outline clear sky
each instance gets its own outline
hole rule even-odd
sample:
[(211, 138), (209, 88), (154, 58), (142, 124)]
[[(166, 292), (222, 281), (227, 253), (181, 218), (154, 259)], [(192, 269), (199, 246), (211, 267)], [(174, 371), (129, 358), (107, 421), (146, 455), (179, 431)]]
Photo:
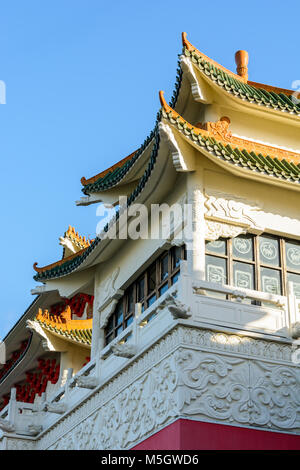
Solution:
[(188, 39), (201, 51), (231, 70), (235, 70), (234, 54), (237, 49), (246, 49), (249, 53), (249, 80), (290, 88), (294, 80), (300, 80), (298, 23), (300, 11), (299, 1), (206, 1), (155, 0), (144, 2), (133, 0), (96, 1), (60, 0), (11, 0), (7, 2), (0, 0), (0, 79), (6, 83), (6, 104), (0, 104), (0, 147), (2, 192), (1, 243), (1, 275), (0, 338), (4, 336), (33, 300), (30, 290), (35, 286), (32, 266), (35, 261), (42, 266), (60, 259), (63, 251), (57, 240), (71, 223), (82, 235), (94, 237), (97, 225), (96, 206), (76, 207), (75, 202), (82, 196), (80, 180), (82, 176), (89, 177), (105, 169), (138, 148), (152, 129), (159, 109), (158, 91), (163, 88), (167, 102), (171, 97), (175, 81), (178, 55), (182, 49), (181, 32), (186, 30)]

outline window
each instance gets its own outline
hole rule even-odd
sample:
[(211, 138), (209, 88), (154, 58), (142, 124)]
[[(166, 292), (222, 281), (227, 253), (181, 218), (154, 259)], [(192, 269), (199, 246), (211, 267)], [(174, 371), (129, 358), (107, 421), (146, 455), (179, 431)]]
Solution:
[(259, 290), (272, 294), (286, 295), (287, 291), (287, 282), (292, 281), (295, 295), (300, 299), (300, 242), (277, 237), (266, 234), (258, 236), (248, 234), (246, 235), (241, 235), (232, 239), (221, 239), (214, 241), (206, 241), (206, 280), (216, 283), (233, 285), (237, 287)]
[(174, 247), (161, 255), (146, 269), (142, 275), (138, 277), (136, 281), (127, 288), (123, 297), (119, 300), (114, 312), (109, 319), (105, 332), (105, 341), (107, 345), (126, 328), (130, 325), (134, 317), (135, 303), (142, 303), (142, 312), (150, 306), (165, 292), (174, 284), (178, 281), (180, 274), (180, 260), (185, 259), (185, 248), (183, 247)]

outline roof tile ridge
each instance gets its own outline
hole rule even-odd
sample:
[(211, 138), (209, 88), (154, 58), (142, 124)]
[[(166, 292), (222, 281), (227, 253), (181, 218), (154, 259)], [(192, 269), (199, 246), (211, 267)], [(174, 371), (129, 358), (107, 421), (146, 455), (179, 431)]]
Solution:
[(73, 242), (81, 246), (81, 248), (86, 248), (91, 245), (91, 240), (88, 239), (84, 236), (79, 235), (77, 231), (76, 233), (75, 227), (73, 227), (70, 225), (69, 224), (68, 230), (64, 233), (64, 237), (66, 237), (70, 239)]
[(248, 81), (247, 84), (255, 88), (259, 89), (263, 89), (268, 92), (273, 92), (277, 94), (281, 94), (280, 93), (287, 95), (288, 97), (294, 94), (295, 92), (295, 90), (286, 89), (274, 86), (252, 81)]
[(40, 273), (51, 269), (57, 266), (59, 266), (65, 263), (66, 262), (70, 261), (78, 256), (79, 256), (85, 252), (91, 245), (88, 246), (69, 256), (45, 266), (41, 267), (37, 267), (38, 263), (36, 261), (33, 265), (33, 269), (38, 273)]
[(34, 321), (37, 321), (48, 327), (49, 326), (63, 331), (82, 330), (92, 329), (92, 318), (88, 319), (80, 319), (76, 320), (71, 318), (71, 311), (70, 306), (67, 306), (64, 312), (60, 316), (50, 315), (48, 310), (46, 308), (45, 310), (39, 309)]
[(104, 177), (105, 176), (110, 172), (115, 170), (115, 169), (119, 168), (136, 154), (137, 150), (136, 150), (130, 154), (122, 159), (121, 160), (105, 170), (87, 179), (84, 177), (81, 178), (81, 182), (83, 186), (94, 183), (99, 179)]
[(242, 77), (226, 68), (214, 60), (210, 58), (200, 51), (187, 40), (187, 35), (184, 31), (182, 34), (182, 42), (184, 47), (186, 47), (189, 52), (194, 52), (199, 55), (205, 60), (219, 69), (220, 69), (229, 75), (243, 83), (247, 83), (247, 80), (246, 80)]

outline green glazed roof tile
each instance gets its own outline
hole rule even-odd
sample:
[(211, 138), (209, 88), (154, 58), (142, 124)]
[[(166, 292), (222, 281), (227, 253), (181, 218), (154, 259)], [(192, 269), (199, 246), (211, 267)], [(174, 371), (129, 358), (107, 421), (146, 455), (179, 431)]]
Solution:
[(206, 75), (219, 86), (223, 88), (228, 92), (239, 98), (259, 105), (263, 105), (283, 112), (287, 112), (300, 115), (300, 103), (295, 101), (292, 95), (288, 96), (283, 93), (276, 93), (273, 91), (268, 91), (262, 88), (257, 88), (233, 77), (209, 62), (195, 51), (189, 51), (185, 46), (182, 51), (186, 56), (191, 58), (192, 62), (198, 67), (200, 71)]
[(163, 110), (163, 117), (167, 118), (178, 130), (200, 146), (205, 147), (208, 152), (218, 158), (240, 167), (247, 167), (252, 170), (291, 182), (300, 183), (300, 164), (295, 164), (284, 159), (272, 158), (270, 155), (264, 156), (260, 153), (256, 154), (253, 150), (250, 154), (246, 149), (232, 148), (230, 144), (225, 145), (221, 142), (200, 133), (196, 132), (192, 129), (185, 127), (184, 133), (183, 131), (182, 118), (179, 116), (175, 119), (171, 111), (167, 112)]

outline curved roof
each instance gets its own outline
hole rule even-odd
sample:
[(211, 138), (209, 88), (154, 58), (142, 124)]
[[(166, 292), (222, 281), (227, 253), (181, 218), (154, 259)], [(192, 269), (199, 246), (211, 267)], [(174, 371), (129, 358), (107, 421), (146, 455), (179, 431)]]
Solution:
[[(254, 142), (234, 137), (231, 143), (220, 135), (216, 138), (215, 134), (204, 129), (194, 126), (188, 122), (167, 104), (163, 97), (163, 93), (160, 91), (160, 97), (163, 108), (163, 117), (165, 118), (185, 136), (217, 158), (239, 167), (247, 169), (299, 184), (300, 180), (300, 155), (295, 153)], [(235, 145), (239, 144), (233, 148), (231, 144)]]
[(244, 79), (240, 76), (228, 70), (216, 62), (206, 56), (194, 47), (186, 38), (186, 33), (183, 33), (183, 53), (190, 58), (200, 72), (210, 79), (215, 84), (221, 88), (226, 92), (240, 99), (257, 105), (261, 105), (282, 112), (288, 112), (300, 116), (300, 102), (295, 100), (293, 96), (294, 91), (274, 87), (254, 82), (250, 82)]
[[(237, 138), (227, 139), (209, 130), (203, 129), (192, 125), (186, 121), (174, 110), (179, 94), (183, 71), (179, 68), (174, 93), (169, 105), (167, 105), (161, 94), (164, 118), (168, 119), (170, 123), (210, 154), (219, 159), (240, 167), (295, 183), (299, 183), (300, 174), (299, 155), (285, 150)], [(290, 95), (291, 91), (249, 82), (243, 77), (228, 70), (200, 52), (187, 41), (185, 33), (183, 33), (184, 54), (190, 58), (200, 71), (218, 86), (241, 100), (271, 108), (280, 112), (287, 112), (296, 115), (300, 115), (300, 104), (295, 104)], [(145, 140), (140, 148), (111, 167), (88, 179), (82, 178), (82, 191), (86, 194), (108, 190), (118, 185), (128, 173), (135, 163), (148, 147), (152, 145), (150, 155), (146, 162), (146, 167), (135, 188), (128, 198), (128, 206), (136, 199), (145, 186), (151, 174), (157, 158), (160, 141), (160, 135), (158, 125), (161, 119), (161, 112), (157, 117), (155, 128)], [(44, 281), (61, 277), (67, 275), (80, 267), (101, 242), (101, 237), (97, 236), (90, 244), (76, 253), (43, 267), (38, 267), (36, 262), (33, 267), (37, 273), (33, 278), (37, 281)], [(118, 211), (113, 222), (119, 218)], [(103, 232), (108, 232), (108, 223)]]
[(67, 340), (77, 344), (90, 346), (92, 337), (92, 319), (82, 320), (71, 320), (71, 314), (70, 307), (67, 307), (66, 311), (59, 316), (53, 316), (49, 315), (48, 311), (44, 311), (44, 312), (40, 309), (37, 315), (34, 320), (36, 322), (44, 329), (58, 336), (62, 337)]

